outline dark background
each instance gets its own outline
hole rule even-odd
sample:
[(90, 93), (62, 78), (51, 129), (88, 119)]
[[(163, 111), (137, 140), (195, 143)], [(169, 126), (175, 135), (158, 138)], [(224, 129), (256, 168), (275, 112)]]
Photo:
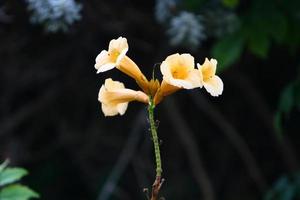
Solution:
[[(82, 1), (82, 19), (71, 26), (68, 32), (46, 33), (41, 25), (34, 25), (29, 22), (30, 13), (26, 9), (26, 3), (22, 1), (12, 0), (1, 3), (7, 13), (12, 19), (7, 22), (0, 22), (0, 160), (10, 158), (11, 164), (27, 168), (31, 174), (23, 180), (41, 195), (41, 199), (76, 199), (80, 200), (95, 199), (102, 194), (108, 194), (111, 199), (147, 199), (142, 189), (151, 186), (155, 175), (152, 145), (147, 123), (146, 106), (138, 103), (130, 103), (125, 115), (105, 118), (97, 98), (98, 92), (105, 79), (109, 77), (124, 82), (127, 88), (138, 89), (135, 82), (116, 69), (99, 75), (94, 68), (95, 58), (102, 49), (107, 49), (110, 40), (122, 36), (128, 38), (129, 48), (128, 56), (136, 62), (147, 77), (151, 77), (152, 70), (155, 64), (162, 62), (169, 54), (187, 52), (192, 54), (197, 62), (202, 63), (206, 57), (211, 57), (211, 49), (217, 39), (209, 36), (202, 45), (194, 50), (169, 44), (164, 26), (156, 22), (154, 14), (155, 1), (121, 0)], [(294, 107), (282, 121), (282, 129), (281, 133), (273, 126), (282, 92), (289, 83), (297, 78), (299, 62), (299, 45), (295, 43), (291, 54), (289, 45), (271, 43), (267, 56), (262, 59), (245, 48), (234, 64), (218, 73), (224, 83), (224, 91), (221, 97), (213, 98), (204, 90), (181, 91), (169, 97), (156, 107), (156, 118), (159, 122), (158, 134), (162, 142), (161, 146), (163, 167), (163, 176), (166, 180), (161, 193), (166, 199), (214, 199), (235, 200), (262, 199), (281, 176), (295, 174), (299, 169), (299, 152), (300, 148), (299, 131), (299, 108)], [(252, 1), (244, 1), (235, 9), (238, 14), (246, 13)], [(103, 189), (109, 177), (109, 186), (116, 186), (111, 194)]]

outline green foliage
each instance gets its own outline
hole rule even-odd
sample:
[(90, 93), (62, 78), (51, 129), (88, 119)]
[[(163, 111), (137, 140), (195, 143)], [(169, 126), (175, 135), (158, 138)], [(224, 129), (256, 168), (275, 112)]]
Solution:
[(234, 63), (240, 56), (242, 52), (244, 44), (244, 42), (243, 38), (239, 37), (239, 35), (228, 35), (230, 36), (221, 39), (216, 43), (212, 50), (212, 56), (218, 60), (218, 71), (222, 71)]
[(226, 7), (230, 8), (234, 8), (238, 6), (239, 2), (239, 0), (222, 0), (223, 5)]
[(0, 174), (0, 186), (1, 186), (12, 183), (16, 181), (18, 181), (24, 176), (28, 174), (28, 173), (25, 169), (19, 168), (5, 168)]
[(281, 134), (282, 132), (282, 121), (287, 118), (289, 117), (289, 115), (293, 108), (298, 107), (300, 107), (300, 79), (298, 79), (288, 84), (283, 90), (280, 96), (277, 112), (275, 115), (274, 124), (275, 122), (275, 127), (278, 133)]
[(264, 197), (264, 200), (290, 200), (299, 199), (300, 197), (300, 173), (297, 173), (290, 176), (283, 176), (277, 180), (272, 188), (268, 191)]
[[(257, 1), (252, 1), (251, 6), (243, 11), (239, 16), (240, 25), (235, 32), (223, 36), (217, 40), (212, 49), (212, 55), (218, 59), (220, 59), (223, 64), (222, 69), (234, 64), (240, 57), (242, 51), (246, 47), (249, 52), (260, 58), (265, 59), (268, 55), (269, 50), (272, 44), (286, 45), (292, 51), (298, 48), (300, 43), (300, 28), (298, 24), (300, 23), (300, 17), (294, 14), (300, 12), (299, 1), (290, 0), (288, 4), (291, 4), (295, 6), (287, 6), (285, 2), (276, 2), (268, 0), (263, 1), (255, 0)], [(234, 7), (238, 5), (239, 1), (235, 0), (223, 0), (222, 2), (225, 7)], [(237, 41), (233, 40), (236, 38)]]
[(18, 184), (15, 184), (8, 186), (2, 189), (0, 193), (0, 199), (3, 200), (27, 200), (31, 198), (38, 198), (39, 196), (38, 194), (29, 188), (25, 186)]
[(26, 170), (22, 168), (13, 168), (7, 167), (9, 161), (5, 161), (4, 163), (0, 165), (0, 200), (28, 200), (32, 198), (38, 198), (39, 196), (38, 194), (29, 188), (23, 185), (19, 184), (15, 184), (15, 182), (20, 180), (23, 177), (28, 174), (27, 170)]

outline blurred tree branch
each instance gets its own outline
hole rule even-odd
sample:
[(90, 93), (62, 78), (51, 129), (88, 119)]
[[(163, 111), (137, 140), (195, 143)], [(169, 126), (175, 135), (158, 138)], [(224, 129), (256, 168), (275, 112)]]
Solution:
[(189, 163), (199, 188), (203, 195), (203, 200), (214, 200), (215, 198), (213, 187), (208, 175), (203, 165), (203, 163), (197, 143), (193, 133), (190, 129), (188, 125), (178, 109), (178, 107), (172, 97), (169, 97), (163, 105), (166, 111), (168, 118), (174, 127), (173, 131), (174, 130), (178, 137), (181, 144), (185, 150), (189, 161)]
[(261, 95), (258, 89), (254, 87), (253, 83), (242, 73), (232, 73), (230, 77), (230, 81), (234, 82), (234, 85), (238, 87), (239, 91), (244, 95), (245, 99), (249, 105), (253, 108), (252, 111), (256, 113), (256, 115), (265, 126), (268, 130), (271, 137), (277, 146), (277, 151), (279, 151), (288, 168), (292, 171), (299, 169), (299, 164), (295, 153), (291, 143), (288, 138), (283, 136), (280, 140), (276, 135), (274, 127), (274, 117), (269, 108), (269, 107)]
[(107, 179), (102, 188), (99, 194), (97, 199), (100, 200), (108, 200), (116, 187), (119, 180), (122, 174), (126, 168), (130, 161), (134, 156), (138, 144), (142, 136), (141, 132), (146, 126), (146, 121), (147, 117), (146, 116), (145, 109), (142, 109), (136, 116), (136, 117), (133, 121), (132, 129), (129, 135), (126, 143), (116, 163)]
[(248, 146), (244, 140), (236, 130), (217, 109), (215, 109), (213, 105), (206, 100), (201, 94), (197, 93), (190, 93), (193, 101), (197, 108), (206, 114), (220, 129), (224, 133), (231, 143), (236, 149), (245, 164), (245, 166), (248, 170), (250, 175), (256, 183), (258, 188), (263, 192), (267, 187), (266, 181), (263, 177), (262, 173), (255, 159)]

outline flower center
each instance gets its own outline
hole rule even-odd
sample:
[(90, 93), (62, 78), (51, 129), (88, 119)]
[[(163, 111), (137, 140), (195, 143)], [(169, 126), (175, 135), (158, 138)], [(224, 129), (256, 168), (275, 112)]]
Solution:
[(205, 68), (202, 70), (203, 80), (203, 81), (207, 82), (209, 80), (213, 77), (213, 73), (211, 68)]
[(114, 51), (113, 49), (110, 53), (109, 51), (109, 54), (108, 54), (111, 60), (111, 61), (116, 62), (117, 59), (120, 54), (120, 52), (114, 49)]
[(176, 79), (185, 79), (188, 75), (188, 69), (185, 67), (181, 65), (173, 65), (171, 68), (171, 72), (172, 76)]

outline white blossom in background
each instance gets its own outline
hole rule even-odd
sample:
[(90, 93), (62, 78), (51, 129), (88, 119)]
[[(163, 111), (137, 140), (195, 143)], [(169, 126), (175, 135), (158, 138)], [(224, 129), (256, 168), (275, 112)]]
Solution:
[(156, 0), (155, 9), (155, 14), (156, 20), (160, 23), (164, 23), (168, 21), (172, 16), (172, 9), (176, 9), (175, 8), (179, 0)]
[(63, 31), (67, 31), (69, 26), (73, 24), (76, 21), (80, 20), (81, 18), (80, 12), (82, 8), (81, 4), (77, 3), (73, 0), (27, 0), (28, 6), (28, 10), (32, 12), (31, 18), (31, 22), (35, 24), (42, 24), (45, 26), (45, 30), (49, 32), (56, 32), (61, 30)]
[(170, 41), (171, 45), (181, 45), (186, 46), (191, 48), (195, 48), (199, 46), (201, 43), (206, 37), (204, 30), (205, 29), (202, 23), (201, 17), (197, 16), (190, 12), (183, 11), (181, 12), (180, 12), (178, 16), (176, 16), (171, 19), (170, 26), (167, 32), (170, 37)]

